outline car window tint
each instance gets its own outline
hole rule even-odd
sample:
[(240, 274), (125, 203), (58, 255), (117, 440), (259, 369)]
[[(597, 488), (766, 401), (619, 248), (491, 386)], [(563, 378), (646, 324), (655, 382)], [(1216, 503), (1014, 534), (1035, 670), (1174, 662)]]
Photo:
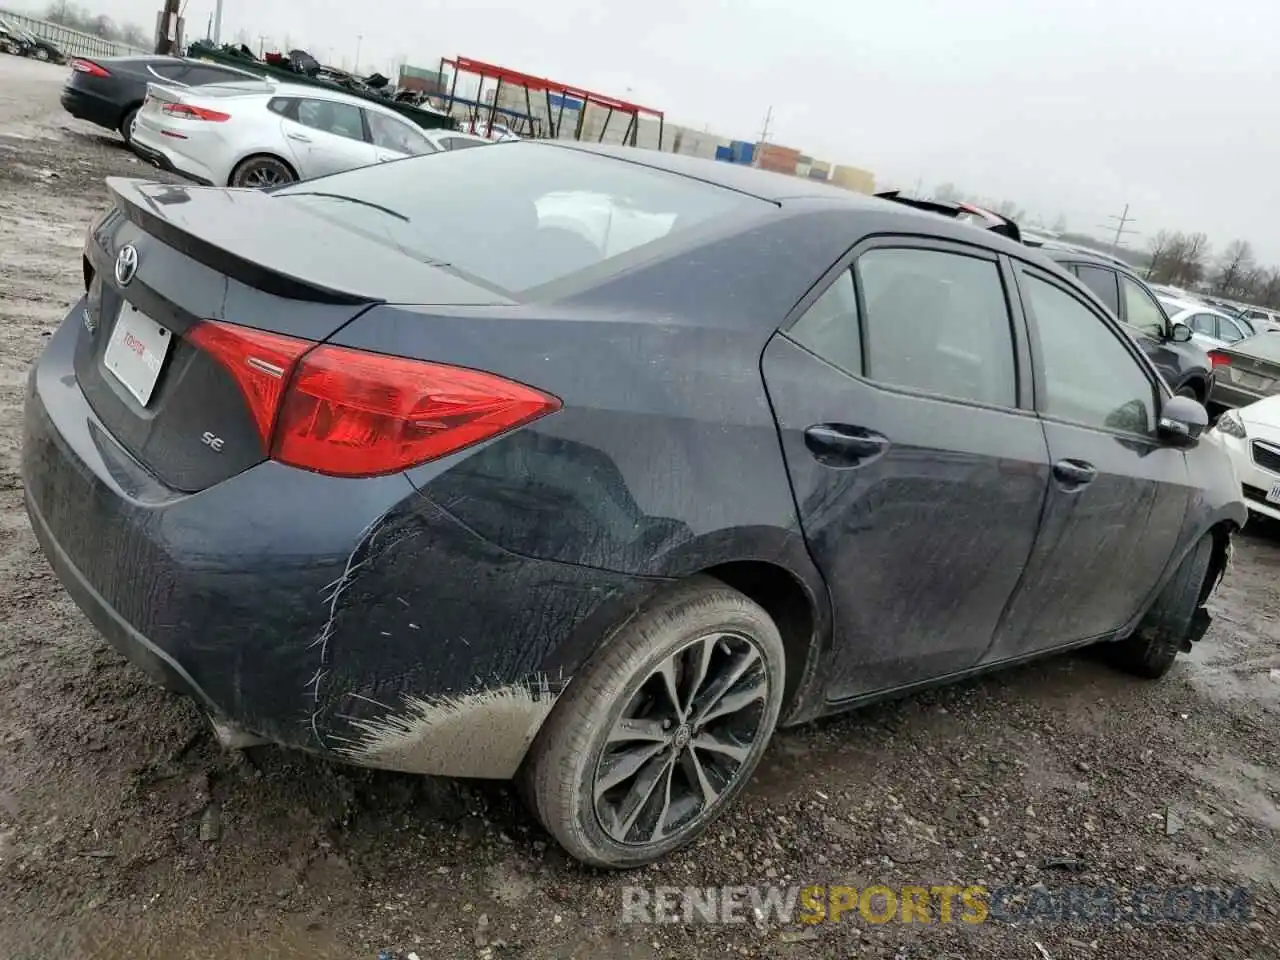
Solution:
[(198, 85), (252, 81), (254, 78), (247, 76), (243, 73), (221, 69), (214, 66), (192, 65), (183, 79), (188, 84), (193, 86)]
[(375, 146), (408, 156), (419, 156), (437, 152), (435, 146), (430, 143), (423, 134), (410, 124), (373, 111), (365, 111), (370, 131), (371, 140)]
[(186, 78), (190, 68), (186, 63), (158, 63), (147, 64), (147, 70), (166, 80), (186, 83)]
[[(618, 159), (535, 142), (519, 142), (483, 150), (443, 151), (430, 157), (363, 167), (273, 192), (274, 200), (302, 205), (330, 221), (407, 255), (446, 262), (454, 269), (508, 292), (519, 292), (573, 275), (645, 246), (693, 231), (730, 217), (777, 210), (770, 202), (713, 184)], [(349, 204), (306, 194), (318, 191), (364, 201)]]
[(486, 141), (459, 137), (444, 138), (442, 142), (446, 150), (452, 150), (463, 149), (477, 146), (484, 145)]
[(793, 339), (830, 363), (850, 373), (862, 374), (862, 360), (857, 301), (852, 273), (846, 269), (805, 312), (792, 327), (789, 334)]
[(289, 98), (285, 98), (277, 97), (270, 100), (267, 105), (269, 110), (282, 116), (297, 120), (297, 101)]
[(1165, 333), (1165, 318), (1155, 300), (1137, 283), (1128, 277), (1121, 276), (1120, 280), (1124, 293), (1124, 300), (1127, 314), (1126, 323), (1151, 336), (1163, 337)]
[(1012, 407), (1016, 405), (1016, 379), (1013, 344), (1004, 287), (995, 262), (942, 251), (900, 248), (882, 248), (869, 251), (858, 258), (855, 267), (864, 307), (863, 329), (866, 351), (863, 361), (865, 375), (875, 381), (954, 398)]
[(297, 116), (300, 123), (311, 128), (356, 140), (364, 140), (363, 124), (361, 117), (362, 112), (359, 108), (349, 104), (322, 100), (300, 99), (297, 108)]
[(1234, 322), (1226, 318), (1218, 318), (1218, 335), (1220, 339), (1227, 343), (1234, 343), (1245, 338), (1247, 334)]
[(1025, 273), (1021, 276), (1039, 339), (1044, 380), (1040, 398), (1040, 410), (1047, 415), (1096, 428), (1136, 433), (1149, 433), (1154, 423), (1154, 388), (1138, 362), (1110, 328), (1080, 300), (1055, 285)]
[(1116, 275), (1115, 271), (1089, 265), (1079, 264), (1076, 269), (1080, 280), (1097, 296), (1102, 300), (1115, 316), (1119, 317), (1119, 298)]

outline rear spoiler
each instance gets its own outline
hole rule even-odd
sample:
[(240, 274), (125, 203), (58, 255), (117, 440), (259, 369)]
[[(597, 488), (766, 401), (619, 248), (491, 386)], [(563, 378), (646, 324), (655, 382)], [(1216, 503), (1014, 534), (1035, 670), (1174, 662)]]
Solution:
[(903, 196), (897, 189), (874, 194), (878, 198), (949, 217), (954, 219), (963, 213), (975, 216), (982, 220), (985, 228), (1019, 243), (1023, 242), (1021, 231), (1016, 222), (1010, 218), (970, 203), (938, 201)]

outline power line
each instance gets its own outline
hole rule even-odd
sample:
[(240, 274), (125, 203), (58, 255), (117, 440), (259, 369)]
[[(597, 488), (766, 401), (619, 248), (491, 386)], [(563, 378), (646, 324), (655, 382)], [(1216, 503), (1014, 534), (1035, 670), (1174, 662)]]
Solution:
[(1129, 229), (1128, 225), (1137, 222), (1134, 218), (1129, 217), (1130, 204), (1126, 203), (1120, 215), (1110, 215), (1106, 219), (1114, 223), (1099, 224), (1097, 228), (1111, 231), (1114, 227), (1114, 236), (1111, 243), (1112, 252), (1115, 253), (1118, 249), (1124, 236), (1129, 234), (1138, 235), (1138, 231)]

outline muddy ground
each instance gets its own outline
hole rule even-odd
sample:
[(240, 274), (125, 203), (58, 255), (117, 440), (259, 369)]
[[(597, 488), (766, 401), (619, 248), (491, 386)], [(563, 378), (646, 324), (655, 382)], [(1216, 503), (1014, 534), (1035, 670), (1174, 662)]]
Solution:
[[(23, 379), (45, 338), (80, 292), (79, 246), (89, 218), (105, 203), (104, 175), (154, 176), (109, 133), (69, 119), (56, 103), (65, 69), (0, 56), (0, 958), (374, 958), (383, 950), (434, 958), (883, 957), (905, 958), (1280, 957), (1280, 579), (1280, 531), (1258, 524), (1239, 537), (1235, 565), (1213, 605), (1217, 620), (1208, 637), (1165, 681), (1153, 685), (1119, 675), (1089, 656), (1067, 656), (779, 735), (745, 798), (700, 844), (656, 868), (625, 876), (589, 871), (567, 861), (503, 785), (428, 780), (355, 770), (270, 748), (223, 754), (193, 704), (156, 688), (101, 641), (65, 595), (36, 548), (22, 508), (18, 460)], [(853, 916), (835, 927), (635, 926), (619, 922), (623, 886), (768, 883), (1102, 885), (1130, 891), (1145, 886), (1250, 887), (1253, 919), (1212, 924), (1093, 924), (874, 925)], [(1048, 864), (1072, 857), (1077, 873)]]

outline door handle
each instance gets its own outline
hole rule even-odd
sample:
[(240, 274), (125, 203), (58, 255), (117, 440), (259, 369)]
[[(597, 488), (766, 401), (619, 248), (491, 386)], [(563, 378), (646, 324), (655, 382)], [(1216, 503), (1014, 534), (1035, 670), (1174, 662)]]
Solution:
[(285, 135), (292, 140), (303, 143), (312, 143), (311, 138), (301, 134), (291, 132)]
[(1081, 460), (1065, 459), (1054, 463), (1052, 470), (1055, 478), (1067, 489), (1077, 489), (1086, 485), (1096, 478), (1097, 470), (1093, 465)]
[(849, 468), (861, 466), (878, 457), (888, 450), (890, 442), (886, 437), (861, 427), (839, 424), (819, 424), (808, 427), (804, 433), (806, 447), (817, 460), (827, 466), (838, 468)]

